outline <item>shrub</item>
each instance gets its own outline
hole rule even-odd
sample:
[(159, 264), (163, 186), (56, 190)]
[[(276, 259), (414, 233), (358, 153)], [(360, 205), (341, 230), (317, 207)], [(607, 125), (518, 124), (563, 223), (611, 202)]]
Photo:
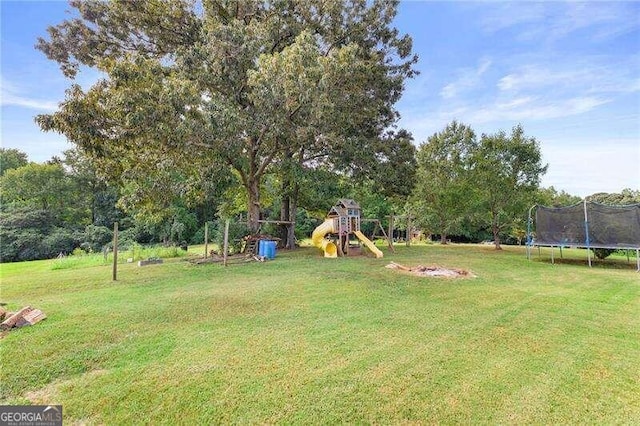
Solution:
[[(244, 237), (251, 234), (250, 230), (245, 222), (235, 222), (231, 221), (229, 228), (228, 243), (229, 253), (240, 253), (242, 246)], [(224, 230), (225, 226), (224, 221), (220, 220), (214, 235), (215, 243), (222, 249), (224, 246)]]
[(54, 228), (52, 232), (44, 237), (42, 241), (42, 250), (45, 258), (51, 258), (55, 257), (60, 253), (67, 254), (71, 252), (80, 245), (78, 235), (74, 235), (74, 232), (63, 228)]
[[(215, 241), (219, 227), (218, 221), (208, 221), (208, 238), (210, 243)], [(204, 243), (204, 234), (205, 229), (204, 224), (194, 235), (192, 239), (192, 244), (199, 244)], [(223, 228), (225, 223), (222, 223)]]
[(29, 229), (6, 229), (3, 227), (0, 231), (0, 240), (3, 242), (0, 245), (0, 257), (3, 262), (11, 262), (40, 259), (44, 258), (41, 242), (43, 237), (37, 230)]
[(108, 228), (104, 226), (88, 225), (85, 229), (83, 239), (83, 248), (88, 248), (92, 251), (96, 252), (101, 250), (103, 246), (109, 242), (113, 239), (113, 231)]
[(615, 249), (611, 249), (595, 248), (593, 250), (596, 257), (596, 258), (601, 259), (605, 259), (616, 251)]

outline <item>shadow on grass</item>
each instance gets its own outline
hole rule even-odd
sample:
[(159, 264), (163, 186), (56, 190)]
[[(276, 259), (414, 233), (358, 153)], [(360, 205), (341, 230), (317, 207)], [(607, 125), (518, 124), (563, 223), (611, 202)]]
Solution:
[[(625, 259), (599, 259), (592, 257), (591, 262), (592, 267), (596, 268), (605, 269), (628, 270), (636, 270), (637, 268), (635, 257), (629, 259), (629, 262)], [(575, 258), (564, 258), (554, 257), (554, 264), (567, 265), (579, 265), (588, 267), (588, 259), (586, 255), (583, 259)], [(540, 258), (536, 257), (532, 257), (532, 261), (552, 264), (550, 257), (545, 256)]]

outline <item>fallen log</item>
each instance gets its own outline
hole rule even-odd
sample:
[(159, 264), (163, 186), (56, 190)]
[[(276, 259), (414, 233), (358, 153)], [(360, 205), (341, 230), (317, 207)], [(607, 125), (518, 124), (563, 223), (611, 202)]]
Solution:
[(7, 315), (7, 310), (0, 306), (0, 321), (3, 321)]
[(7, 330), (15, 326), (18, 321), (26, 314), (32, 311), (32, 309), (30, 306), (26, 306), (3, 321), (0, 325), (0, 330)]
[(47, 318), (45, 313), (38, 309), (33, 309), (33, 310), (25, 314), (16, 322), (15, 327), (19, 328), (20, 327), (33, 325)]
[(155, 264), (162, 264), (163, 262), (163, 260), (159, 258), (150, 258), (146, 260), (142, 260), (138, 261), (138, 265), (139, 267), (144, 266)]

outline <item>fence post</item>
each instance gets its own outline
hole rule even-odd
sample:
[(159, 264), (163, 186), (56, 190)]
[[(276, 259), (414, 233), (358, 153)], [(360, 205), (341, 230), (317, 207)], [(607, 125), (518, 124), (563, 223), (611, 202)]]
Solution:
[(225, 267), (227, 266), (228, 246), (228, 242), (229, 226), (230, 222), (228, 218), (225, 223), (224, 238), (224, 246), (223, 263)]
[(208, 221), (206, 221), (205, 224), (204, 237), (205, 249), (204, 258), (207, 259), (208, 255)]
[(587, 205), (587, 201), (585, 197), (583, 205), (584, 205), (585, 232), (586, 245), (588, 256), (588, 262), (590, 268), (592, 266), (591, 259), (590, 249), (589, 230), (588, 222)]
[(117, 268), (118, 246), (118, 222), (114, 222), (114, 226), (113, 247), (113, 252), (114, 256), (113, 259), (113, 263), (112, 280), (115, 281), (117, 280)]

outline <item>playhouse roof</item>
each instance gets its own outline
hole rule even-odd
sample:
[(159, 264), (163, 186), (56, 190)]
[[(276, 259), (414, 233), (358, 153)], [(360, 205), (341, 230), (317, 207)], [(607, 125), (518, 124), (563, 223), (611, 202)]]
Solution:
[(348, 210), (344, 208), (339, 206), (332, 206), (328, 213), (328, 216), (331, 217), (340, 216), (338, 217), (348, 216), (347, 211)]
[(361, 209), (359, 205), (355, 200), (351, 199), (342, 198), (341, 200), (340, 198), (336, 204), (337, 207), (345, 208), (357, 209)]

